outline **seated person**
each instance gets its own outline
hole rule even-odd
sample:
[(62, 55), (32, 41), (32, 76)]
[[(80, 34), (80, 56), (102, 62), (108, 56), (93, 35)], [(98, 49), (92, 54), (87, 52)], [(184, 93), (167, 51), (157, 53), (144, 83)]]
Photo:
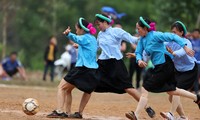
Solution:
[(12, 52), (9, 57), (6, 57), (2, 62), (0, 66), (0, 77), (1, 77), (6, 80), (9, 80), (9, 78), (16, 74), (18, 71), (19, 73), (24, 80), (26, 80), (26, 74), (24, 69), (20, 61), (18, 60), (17, 59), (17, 52)]

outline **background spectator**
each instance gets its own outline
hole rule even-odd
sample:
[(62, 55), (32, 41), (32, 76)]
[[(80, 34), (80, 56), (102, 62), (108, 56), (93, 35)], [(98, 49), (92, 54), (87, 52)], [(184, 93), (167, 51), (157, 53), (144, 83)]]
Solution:
[(17, 58), (17, 52), (12, 52), (8, 58), (7, 56), (4, 60), (3, 58), (2, 64), (2, 68), (1, 66), (0, 70), (1, 68), (0, 72), (0, 76), (1, 76), (3, 80), (10, 80), (12, 76), (19, 72), (19, 73), (24, 80), (28, 79), (26, 77), (26, 75), (25, 70), (21, 63)]
[(199, 90), (200, 80), (200, 29), (194, 29), (192, 33), (191, 34), (191, 40), (190, 38), (193, 48), (193, 49), (195, 52), (195, 58), (197, 59), (198, 69), (198, 78), (194, 84), (194, 90), (196, 94), (197, 94)]
[(56, 58), (57, 48), (57, 40), (55, 36), (52, 36), (50, 39), (49, 45), (46, 47), (44, 56), (45, 64), (44, 72), (43, 77), (44, 82), (46, 79), (46, 75), (48, 71), (49, 66), (51, 70), (50, 73), (51, 80), (53, 83), (54, 77), (54, 62)]

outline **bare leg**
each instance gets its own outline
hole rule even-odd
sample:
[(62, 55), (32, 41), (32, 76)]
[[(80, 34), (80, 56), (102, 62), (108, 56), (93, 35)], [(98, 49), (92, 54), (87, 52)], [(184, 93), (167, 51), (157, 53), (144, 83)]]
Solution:
[[(179, 116), (183, 117), (187, 117), (185, 115), (185, 113), (182, 106), (181, 102), (180, 102), (176, 110), (176, 111), (179, 115)], [(172, 102), (172, 95), (169, 95), (169, 101)]]
[(170, 112), (174, 115), (175, 112), (177, 108), (180, 103), (180, 96), (173, 95), (172, 98), (171, 107)]
[(65, 101), (66, 111), (68, 114), (71, 114), (71, 110), (72, 100), (72, 94), (71, 93), (73, 89), (73, 86), (72, 88), (67, 90), (66, 93), (66, 97)]
[(56, 112), (63, 112), (64, 111), (63, 107), (65, 102), (66, 90), (71, 90), (75, 87), (74, 86), (68, 83), (63, 79), (62, 79), (58, 87), (57, 98), (57, 109), (58, 111)]
[(166, 92), (170, 95), (175, 95), (184, 97), (192, 99), (192, 100), (197, 101), (197, 96), (194, 94), (182, 89), (176, 88), (176, 89), (177, 90), (173, 91)]
[(124, 90), (136, 100), (139, 102), (140, 98), (140, 94), (136, 89), (132, 88), (128, 88)]
[(91, 94), (85, 93), (83, 93), (82, 97), (79, 108), (79, 113), (82, 114), (84, 109), (88, 102), (91, 96)]
[[(127, 88), (129, 89), (125, 89), (126, 92), (133, 97), (133, 98), (139, 102), (141, 94), (140, 96), (140, 94), (136, 89), (132, 88)], [(147, 105), (144, 107), (147, 108), (151, 106)], [(141, 87), (141, 89), (142, 89), (142, 88)], [(144, 89), (144, 88), (143, 87), (143, 89)]]
[(146, 88), (142, 87), (141, 89), (142, 95), (141, 93), (141, 97), (138, 103), (135, 113), (135, 114), (138, 119), (140, 112), (141, 114), (141, 110), (142, 110), (147, 106), (148, 98), (148, 91), (144, 89)]

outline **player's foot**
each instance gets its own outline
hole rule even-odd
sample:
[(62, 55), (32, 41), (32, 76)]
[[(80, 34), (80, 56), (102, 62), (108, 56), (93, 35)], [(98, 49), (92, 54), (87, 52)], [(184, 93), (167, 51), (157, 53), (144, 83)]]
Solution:
[(164, 118), (168, 120), (175, 120), (175, 119), (172, 113), (168, 112), (167, 113), (163, 112), (160, 112), (160, 115)]
[(176, 119), (177, 120), (190, 120), (186, 117), (181, 116)]
[(134, 112), (132, 111), (128, 113), (125, 113), (125, 115), (128, 119), (133, 120), (137, 120), (137, 118)]
[(148, 113), (149, 117), (153, 118), (154, 116), (155, 118), (155, 112), (151, 107), (147, 107), (149, 108), (146, 108), (146, 112)]
[(83, 117), (81, 116), (83, 115), (78, 112), (74, 112), (76, 113), (70, 115), (70, 118), (82, 119)]
[(68, 118), (68, 115), (65, 113), (64, 112), (60, 113), (58, 113), (55, 109), (53, 112), (52, 110), (52, 113), (51, 113), (45, 117), (49, 118)]
[(194, 101), (198, 106), (200, 110), (200, 94), (197, 94), (197, 101)]

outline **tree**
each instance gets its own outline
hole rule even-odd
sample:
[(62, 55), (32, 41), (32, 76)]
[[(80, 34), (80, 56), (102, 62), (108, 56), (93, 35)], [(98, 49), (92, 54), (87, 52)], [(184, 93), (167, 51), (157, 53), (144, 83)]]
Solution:
[(69, 26), (71, 26), (73, 32), (75, 32), (74, 25), (76, 24), (79, 17), (84, 17), (91, 22), (93, 22), (95, 17), (94, 17), (96, 13), (101, 13), (101, 7), (105, 6), (109, 6), (115, 8), (119, 12), (123, 12), (128, 14), (120, 20), (122, 25), (125, 30), (131, 33), (135, 32), (135, 23), (139, 20), (139, 16), (150, 18), (158, 23), (157, 27), (160, 30), (169, 30), (170, 26), (174, 21), (179, 20), (183, 21), (189, 29), (194, 27), (199, 24), (200, 18), (197, 21), (200, 11), (199, 12), (200, 0), (191, 0), (193, 1), (184, 0), (180, 1), (180, 0), (175, 1), (171, 0), (166, 1), (162, 0), (152, 1), (154, 0), (139, 0), (141, 1), (133, 0), (69, 0), (43, 0), (39, 1), (31, 0), (0, 0), (0, 25), (2, 26), (0, 30), (3, 34), (0, 34), (1, 42), (6, 49), (3, 56), (10, 51), (18, 51), (22, 57), (20, 57), (23, 64), (27, 67), (31, 69), (43, 69), (43, 55), (45, 47), (48, 43), (50, 36), (54, 35), (58, 38), (58, 42), (59, 54), (64, 51), (64, 47), (67, 42), (66, 38), (62, 34), (63, 30), (64, 30)]
[[(195, 26), (195, 22), (196, 24), (198, 20), (198, 15), (200, 11), (199, 7), (200, 5), (200, 1), (198, 0), (194, 0), (190, 1), (186, 0), (175, 0), (177, 1), (171, 0), (166, 1), (164, 0), (158, 0), (153, 2), (153, 5), (154, 3), (156, 9), (154, 10), (156, 14), (154, 15), (154, 19), (156, 19), (159, 23), (160, 28), (164, 29), (168, 28), (169, 30), (169, 26), (174, 22), (178, 20), (182, 21), (187, 27), (188, 29), (192, 29), (195, 27), (200, 27), (200, 26)], [(164, 27), (161, 27), (162, 26)]]

